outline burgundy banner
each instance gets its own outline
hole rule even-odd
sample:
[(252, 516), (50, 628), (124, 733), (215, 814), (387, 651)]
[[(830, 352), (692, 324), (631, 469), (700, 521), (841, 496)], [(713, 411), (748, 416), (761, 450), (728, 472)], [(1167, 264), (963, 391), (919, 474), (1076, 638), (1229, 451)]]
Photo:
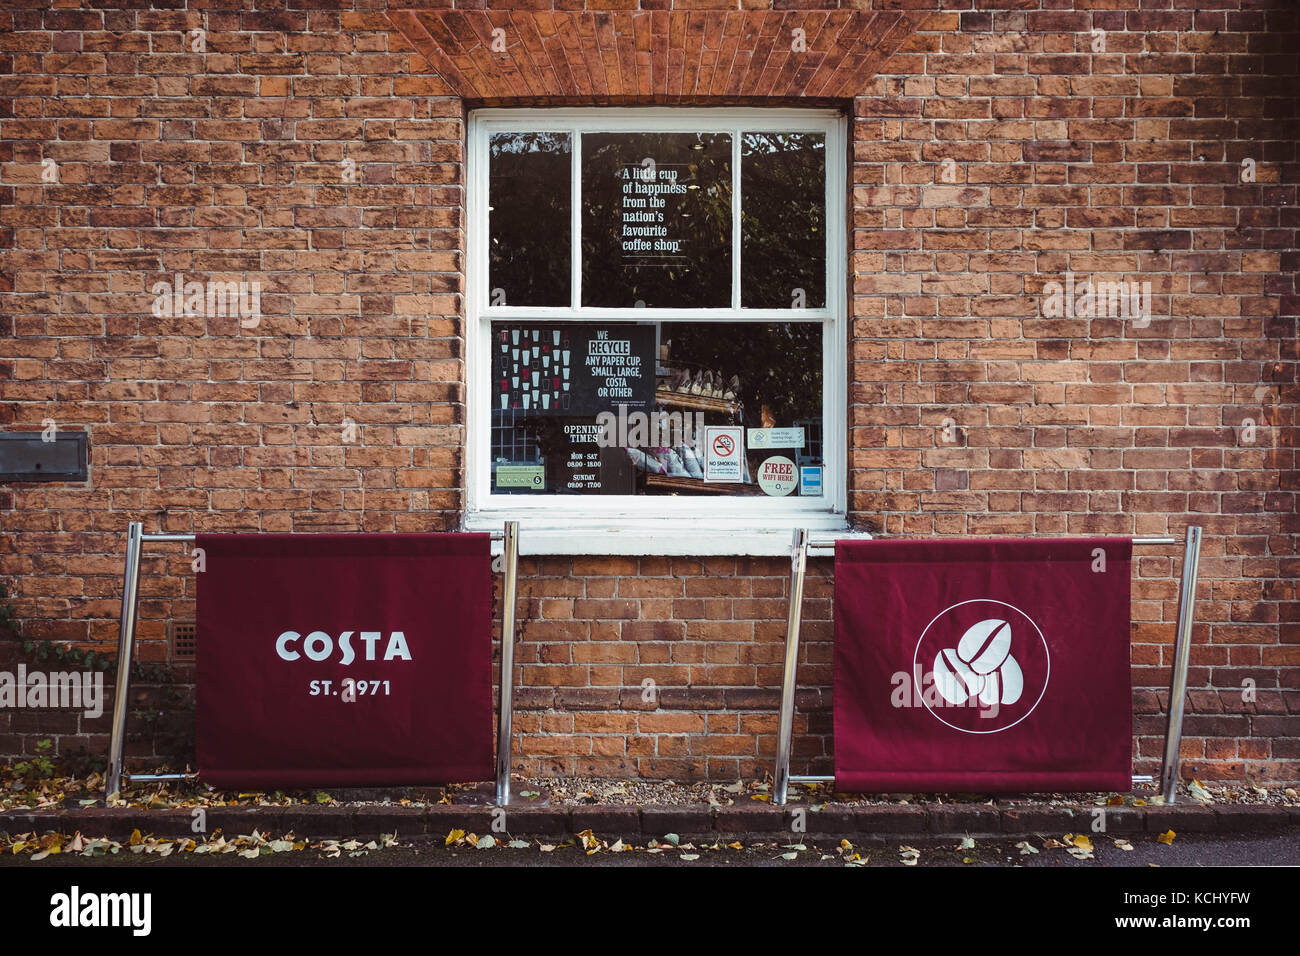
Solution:
[(834, 750), (836, 787), (849, 791), (888, 792), (922, 791), (1027, 792), (1131, 789), (1130, 572), (1132, 544), (1128, 539), (1070, 539), (839, 541), (835, 558)]
[(203, 780), (219, 787), (274, 787), (414, 785), (487, 780), (494, 776), (491, 668), (491, 537), (479, 534), (199, 534), (195, 545), (203, 554), (197, 589), (196, 733), (198, 770)]

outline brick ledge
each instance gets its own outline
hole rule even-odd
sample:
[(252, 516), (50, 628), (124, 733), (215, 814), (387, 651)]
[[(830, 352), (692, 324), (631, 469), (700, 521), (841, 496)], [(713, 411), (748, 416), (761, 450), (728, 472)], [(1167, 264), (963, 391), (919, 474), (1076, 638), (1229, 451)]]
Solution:
[[(503, 10), (398, 10), (387, 13), (391, 24), (423, 55), (455, 93), (480, 105), (562, 100), (571, 103), (684, 103), (719, 97), (738, 102), (779, 99), (837, 100), (856, 96), (932, 10), (665, 11), (587, 12)], [(795, 30), (803, 30), (804, 49), (794, 51)]]

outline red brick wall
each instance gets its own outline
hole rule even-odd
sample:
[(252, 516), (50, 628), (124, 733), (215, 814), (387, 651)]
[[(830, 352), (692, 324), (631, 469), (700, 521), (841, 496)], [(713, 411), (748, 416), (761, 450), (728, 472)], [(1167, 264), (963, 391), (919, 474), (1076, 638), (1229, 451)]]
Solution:
[[(1178, 534), (1190, 522), (1207, 528), (1185, 744), (1189, 772), (1212, 777), (1300, 780), (1300, 628), (1296, 625), (1295, 410), (1297, 307), (1297, 9), (1289, 1), (953, 0), (897, 19), (883, 0), (871, 12), (904, 23), (895, 43), (856, 73), (853, 134), (851, 502), (855, 524), (893, 534)], [(80, 9), (36, 9), (0, 6), (0, 221), (0, 429), (39, 430), (44, 419), (91, 434), (89, 483), (0, 485), (0, 568), (28, 636), (97, 644), (116, 636), (123, 527), (134, 518), (151, 530), (438, 530), (457, 527), (462, 499), (464, 101), (433, 70), (441, 48), (409, 41), (377, 3), (290, 2), (287, 9)], [(527, 771), (728, 778), (771, 768), (788, 563), (775, 558), (526, 558), (521, 567), (518, 766)], [(1139, 772), (1156, 767), (1172, 647), (1178, 548), (1143, 551), (1134, 576), (1133, 652)], [(795, 770), (829, 769), (830, 564), (814, 560), (807, 593)], [(1039, 291), (1066, 274), (1152, 282), (1152, 324), (1042, 317)], [(151, 284), (174, 275), (262, 282), (262, 324), (241, 332), (234, 319), (153, 318)], [(148, 563), (140, 630), (144, 657), (161, 659), (166, 621), (193, 613), (188, 563), (175, 548)], [(98, 728), (0, 711), (0, 753)], [(745, 64), (779, 46), (746, 45), (744, 26), (843, 23), (780, 1), (783, 20), (731, 18)], [(783, 81), (782, 105), (826, 89), (812, 70)], [(551, 1), (485, 4), (521, 25)], [(640, 10), (740, 9), (734, 4), (642, 0)], [(685, 49), (714, 20), (695, 12), (681, 22)], [(572, 102), (596, 100), (572, 73), (556, 87)], [(624, 102), (664, 102), (651, 74)], [(557, 9), (638, 9), (633, 1), (556, 5)], [(206, 29), (206, 53), (188, 51), (194, 28)], [(651, 30), (645, 57), (670, 55)], [(358, 442), (341, 440), (344, 417), (358, 423)], [(1242, 159), (1256, 161), (1256, 183), (1241, 182)], [(528, 49), (544, 71), (558, 53)], [(1245, 678), (1258, 683), (1257, 701), (1242, 702)], [(42, 181), (43, 159), (55, 162), (58, 182)], [(659, 690), (653, 706), (641, 698), (645, 678)], [(699, 88), (677, 100), (718, 103)], [(357, 183), (343, 180), (344, 159), (356, 162)], [(731, 99), (758, 93), (737, 79)]]

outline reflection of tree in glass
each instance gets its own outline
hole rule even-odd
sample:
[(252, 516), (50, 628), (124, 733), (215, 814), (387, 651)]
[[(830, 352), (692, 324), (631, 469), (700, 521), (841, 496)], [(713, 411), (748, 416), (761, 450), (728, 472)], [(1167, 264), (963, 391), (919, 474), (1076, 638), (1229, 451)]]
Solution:
[(564, 418), (551, 414), (544, 413), (524, 420), (518, 427), (536, 441), (544, 460), (555, 461), (562, 459), (569, 446), (568, 437), (564, 431), (564, 425), (577, 420)]
[(747, 426), (758, 427), (761, 406), (767, 405), (775, 417), (777, 426), (788, 427), (798, 420), (820, 419), (822, 415), (822, 330), (820, 323), (754, 323), (664, 323), (661, 335), (672, 340), (671, 354), (674, 360), (722, 373), (724, 382), (736, 375), (740, 383), (739, 399), (745, 404)]
[(825, 137), (820, 133), (745, 133), (742, 143), (741, 227), (742, 306), (749, 308), (792, 308), (796, 288), (804, 290), (804, 308), (819, 308), (825, 305), (826, 218), (825, 213)]
[[(639, 301), (651, 307), (727, 307), (731, 297), (731, 136), (724, 134), (691, 133), (584, 133), (582, 142), (583, 270), (584, 305), (631, 307)], [(659, 249), (625, 249), (624, 243), (637, 236), (624, 236), (624, 214), (663, 213), (663, 220), (628, 222), (631, 227), (663, 225), (663, 240), (682, 242), (678, 253)], [(663, 206), (624, 204), (625, 196), (637, 201), (648, 197), (634, 188), (624, 192), (628, 178), (646, 169), (646, 159), (652, 160), (655, 178), (643, 182), (664, 185), (674, 182), (663, 173), (675, 173), (675, 184), (687, 187), (683, 193), (659, 193)]]
[(504, 303), (493, 293), (492, 304), (531, 306), (568, 306), (570, 302), (570, 235), (571, 185), (570, 134), (554, 132), (493, 133), (490, 140), (489, 229), (489, 286), (503, 291)]

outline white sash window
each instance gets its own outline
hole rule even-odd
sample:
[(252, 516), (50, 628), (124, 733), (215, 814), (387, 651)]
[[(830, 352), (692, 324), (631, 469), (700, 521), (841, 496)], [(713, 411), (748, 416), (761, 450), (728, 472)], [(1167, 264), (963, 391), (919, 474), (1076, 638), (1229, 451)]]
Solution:
[(846, 499), (846, 122), (837, 112), (814, 110), (654, 108), (479, 110), (470, 116), (468, 145), (467, 384), (466, 529), (475, 530), (521, 520), (525, 550), (533, 553), (772, 554), (787, 551), (791, 527), (842, 530)]

